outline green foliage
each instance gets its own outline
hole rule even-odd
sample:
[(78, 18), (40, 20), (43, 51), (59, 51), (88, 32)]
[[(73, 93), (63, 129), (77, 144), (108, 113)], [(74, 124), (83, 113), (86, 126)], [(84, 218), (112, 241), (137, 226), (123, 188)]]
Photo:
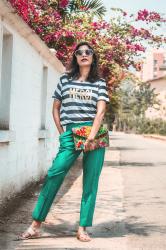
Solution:
[(166, 135), (166, 121), (165, 121), (161, 119), (155, 119), (153, 120), (145, 118), (137, 117), (132, 119), (130, 118), (125, 118), (118, 121), (119, 123), (117, 125), (121, 131), (132, 132), (140, 134), (153, 134)]
[(150, 107), (151, 107), (155, 104), (158, 104), (157, 99), (156, 101), (157, 94), (154, 93), (155, 89), (153, 88), (152, 90), (150, 83), (140, 83), (137, 90), (136, 88), (133, 93), (133, 95), (135, 100), (133, 104), (134, 111), (135, 115), (139, 115), (140, 114), (144, 115), (146, 110)]
[(111, 101), (108, 105), (107, 103), (107, 108), (105, 116), (106, 123), (109, 125), (109, 129), (112, 130), (113, 123), (115, 119), (117, 111), (119, 108), (119, 97), (117, 93), (118, 92), (114, 92), (114, 93), (111, 97)]
[(72, 0), (70, 1), (69, 2), (69, 3), (67, 7), (68, 7), (67, 9), (69, 13), (73, 13), (74, 11), (74, 13), (82, 11), (85, 12), (85, 10), (88, 11), (90, 10), (95, 15), (99, 17), (100, 18), (104, 16), (106, 12), (106, 9), (101, 0), (80, 0), (74, 1), (76, 0)]
[(126, 82), (125, 80), (117, 91), (119, 96), (119, 108), (118, 113), (120, 117), (125, 115), (126, 114), (131, 117), (134, 116), (139, 116), (143, 117), (145, 115), (145, 111), (150, 107), (154, 107), (154, 104), (159, 104), (157, 100), (157, 95), (154, 88), (152, 89), (150, 84), (148, 83), (136, 82), (135, 84), (132, 80), (127, 80)]
[(155, 104), (160, 104), (157, 100), (157, 95), (154, 88), (151, 88), (151, 85), (148, 83), (143, 83), (137, 80), (133, 81), (133, 79), (128, 79), (123, 82), (120, 87), (115, 90), (113, 94), (111, 99), (111, 103), (108, 107), (106, 115), (107, 121), (111, 130), (114, 119), (118, 130), (139, 133), (156, 133), (165, 134), (165, 123), (160, 120), (151, 121), (151, 120), (145, 118), (145, 114), (146, 110), (150, 107), (154, 107)]

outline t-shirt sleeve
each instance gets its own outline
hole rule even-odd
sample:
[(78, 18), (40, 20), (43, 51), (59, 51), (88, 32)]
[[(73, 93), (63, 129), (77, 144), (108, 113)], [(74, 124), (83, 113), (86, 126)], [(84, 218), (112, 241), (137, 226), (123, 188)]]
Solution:
[(60, 80), (59, 81), (54, 91), (54, 95), (53, 93), (52, 98), (56, 99), (60, 101), (62, 101), (62, 84)]
[(107, 101), (105, 102), (107, 103), (111, 102), (109, 101), (108, 90), (106, 84), (107, 83), (103, 80), (101, 81), (100, 82), (98, 92), (98, 101), (101, 100)]

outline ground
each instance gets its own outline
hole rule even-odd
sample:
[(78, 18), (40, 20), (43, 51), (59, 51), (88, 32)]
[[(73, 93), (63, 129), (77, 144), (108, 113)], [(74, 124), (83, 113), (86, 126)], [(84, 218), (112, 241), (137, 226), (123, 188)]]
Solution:
[(31, 196), (24, 197), (14, 212), (1, 219), (0, 235), (1, 249), (5, 250), (14, 249), (20, 250), (45, 249), (102, 249), (125, 250), (166, 250), (166, 218), (165, 214), (166, 208), (166, 141), (158, 140), (137, 135), (119, 133), (115, 133), (110, 136), (110, 146), (106, 151), (105, 161), (100, 179), (95, 211), (94, 215), (93, 226), (88, 228), (88, 231), (91, 235), (93, 239), (90, 243), (83, 243), (78, 241), (75, 236), (79, 221), (79, 216), (82, 186), (82, 179), (81, 158), (72, 168), (56, 198), (45, 223), (42, 226), (42, 238), (24, 241), (14, 241), (17, 235), (28, 227), (31, 221), (31, 213), (39, 192), (41, 186), (38, 186)]

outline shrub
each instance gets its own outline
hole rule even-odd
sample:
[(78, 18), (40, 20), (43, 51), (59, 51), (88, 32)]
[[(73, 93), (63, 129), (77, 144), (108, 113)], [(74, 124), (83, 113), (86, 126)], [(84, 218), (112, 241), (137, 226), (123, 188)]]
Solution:
[[(133, 132), (141, 134), (155, 134), (166, 135), (166, 121), (162, 120), (163, 119), (159, 119), (149, 120), (151, 119), (136, 117), (138, 118), (132, 119), (128, 119), (120, 120), (121, 126), (121, 128), (125, 129), (125, 131), (129, 132)], [(117, 130), (119, 130), (119, 126), (117, 126)]]

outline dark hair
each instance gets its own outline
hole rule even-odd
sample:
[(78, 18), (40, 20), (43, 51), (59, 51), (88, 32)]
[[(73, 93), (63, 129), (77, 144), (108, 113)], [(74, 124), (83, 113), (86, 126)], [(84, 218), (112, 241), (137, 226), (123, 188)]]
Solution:
[(94, 53), (93, 54), (93, 59), (90, 70), (89, 74), (86, 80), (90, 82), (94, 82), (100, 79), (101, 78), (100, 75), (98, 65), (98, 57), (92, 46), (87, 42), (79, 42), (73, 52), (71, 61), (70, 62), (68, 66), (68, 70), (65, 72), (67, 73), (69, 78), (76, 79), (79, 77), (79, 66), (77, 62), (77, 59), (74, 53), (75, 51), (79, 49), (79, 47), (83, 45), (87, 45), (90, 49), (92, 49)]

